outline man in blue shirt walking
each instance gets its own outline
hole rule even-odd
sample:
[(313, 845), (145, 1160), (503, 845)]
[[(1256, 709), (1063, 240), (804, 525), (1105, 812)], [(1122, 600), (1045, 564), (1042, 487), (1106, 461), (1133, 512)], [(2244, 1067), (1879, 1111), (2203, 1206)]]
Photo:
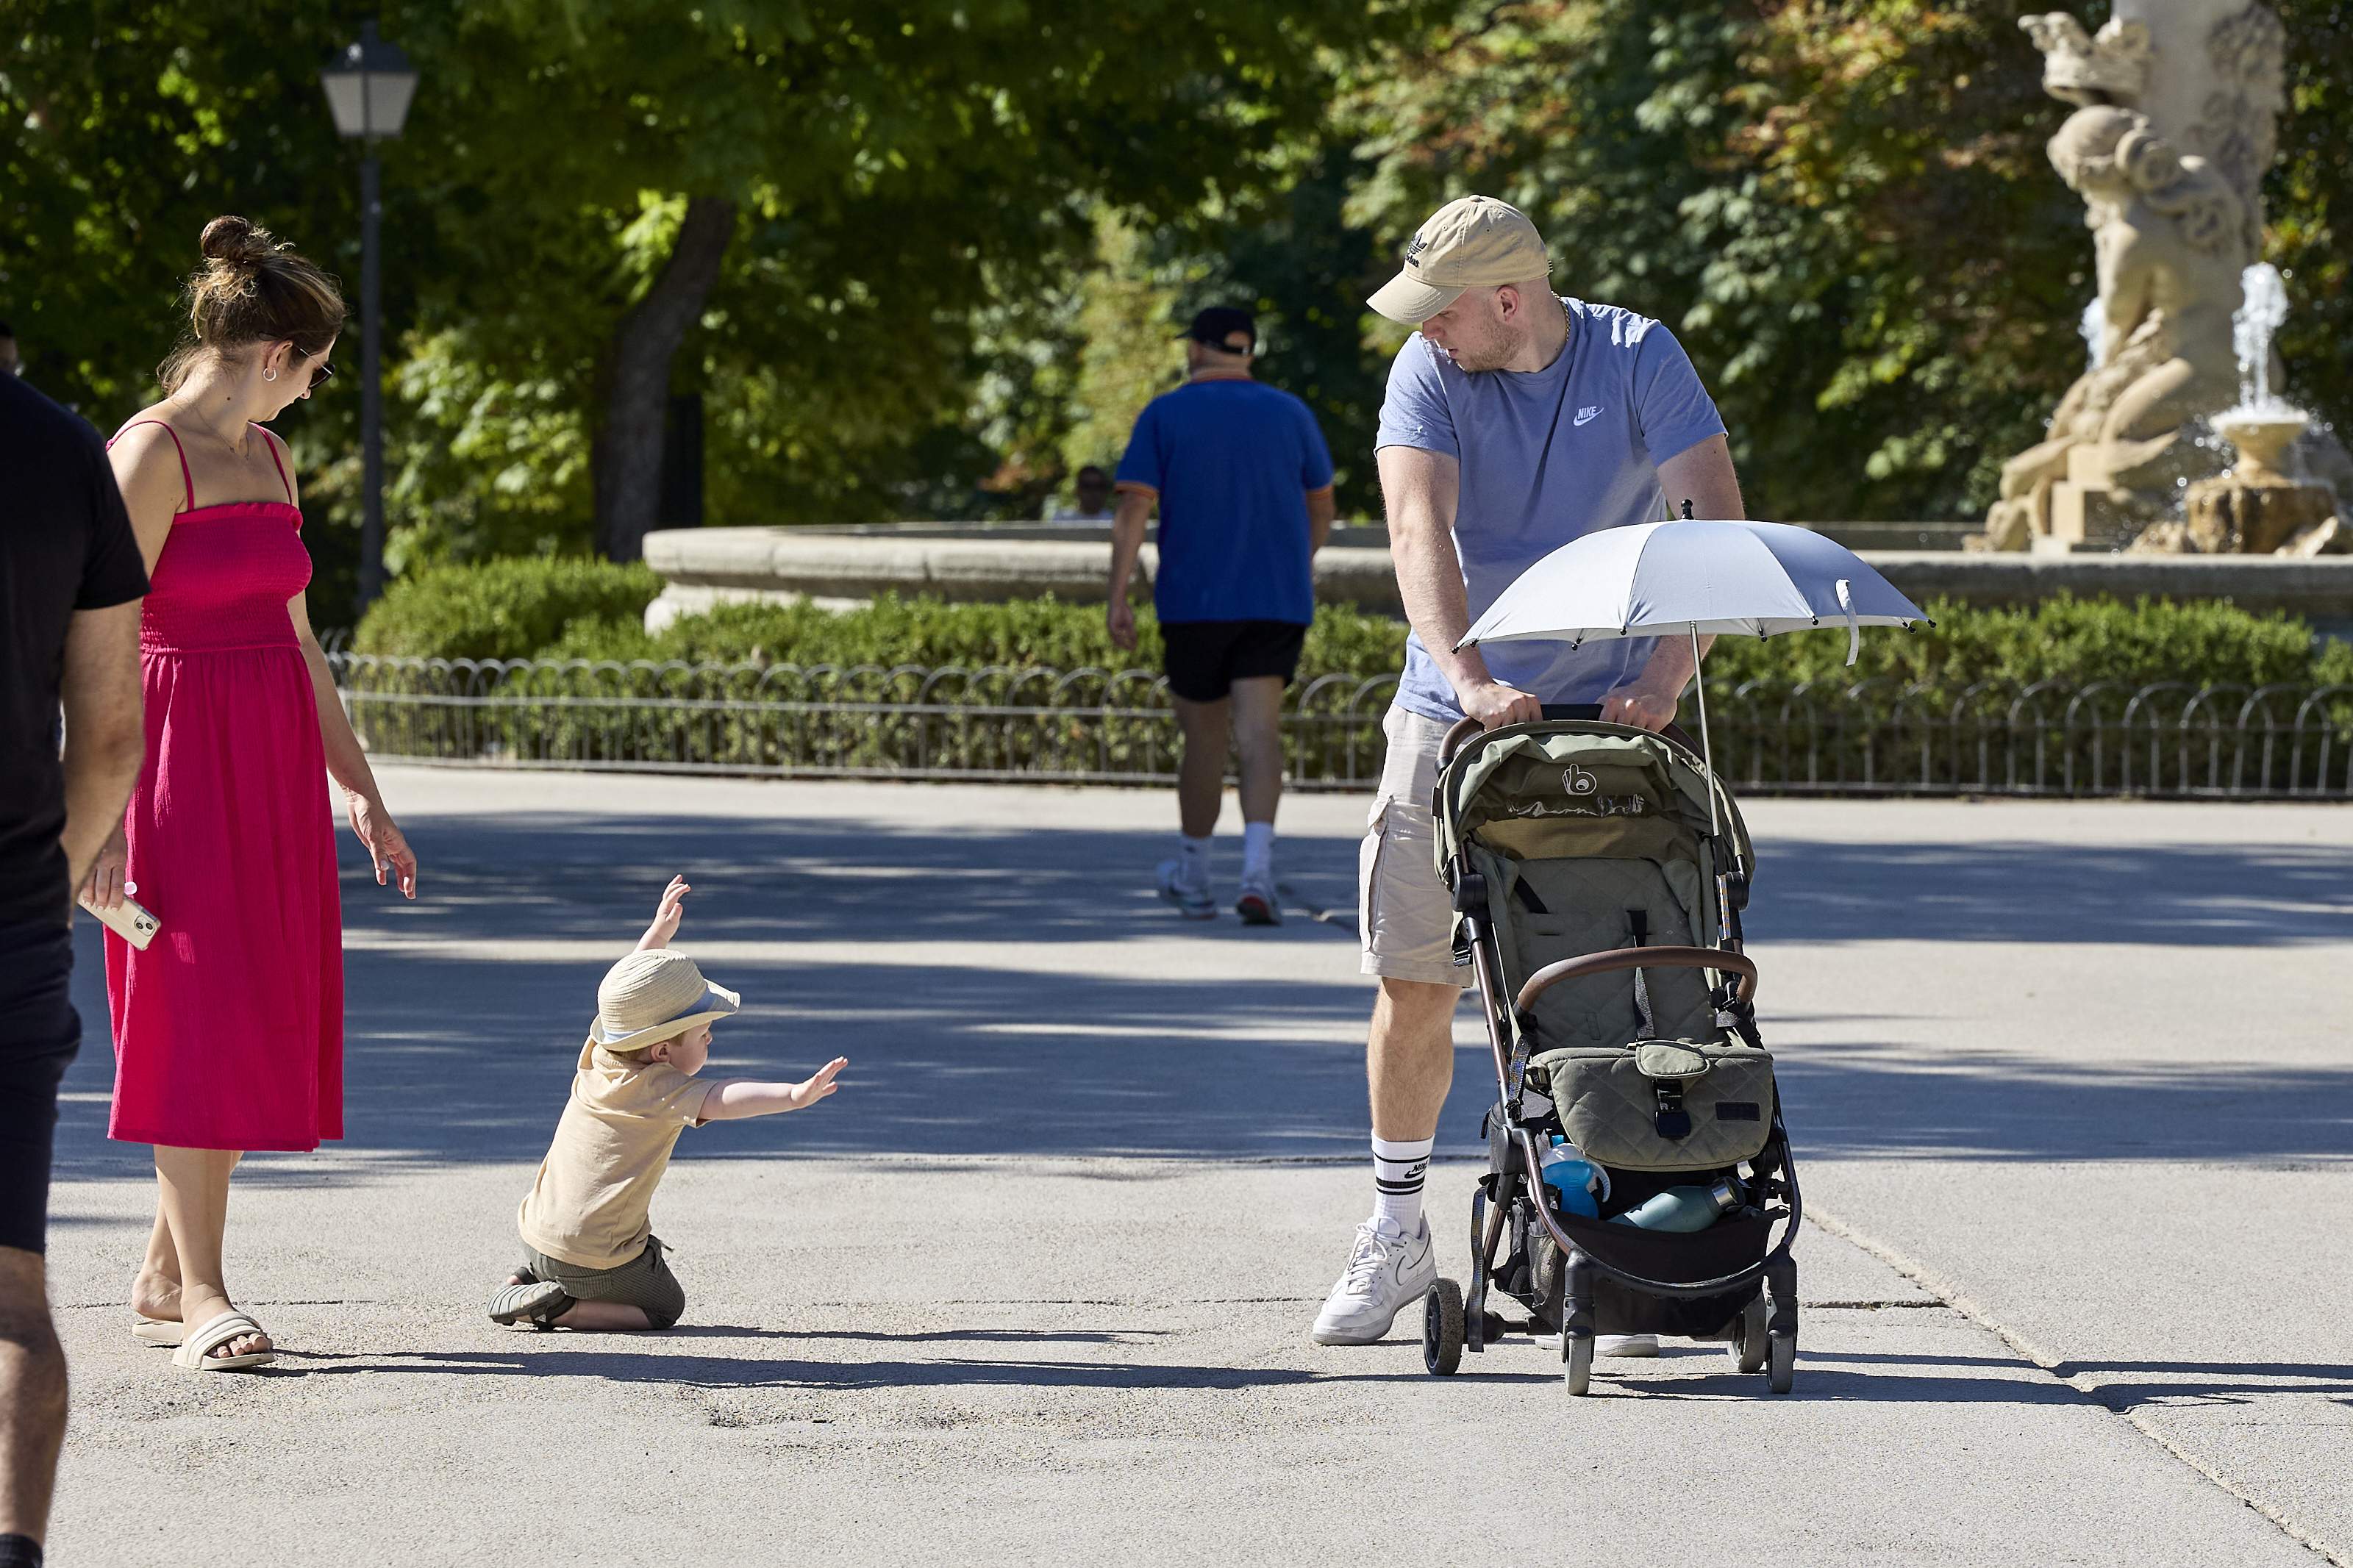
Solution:
[[(1412, 626), (1399, 691), (1386, 721), (1387, 759), (1359, 860), (1363, 969), (1380, 984), (1367, 1038), (1376, 1203), (1311, 1333), (1319, 1343), (1378, 1341), (1404, 1303), (1419, 1299), (1437, 1271), (1421, 1201), (1425, 1171), (1452, 1071), (1452, 1020), (1468, 973), (1451, 959), (1452, 900), (1435, 872), (1430, 805), (1442, 736), (1466, 715), (1489, 728), (1540, 719), (1543, 704), (1599, 704), (1605, 721), (1657, 731), (1672, 720), (1694, 668), (1689, 645), (1676, 639), (1512, 642), (1456, 651), (1470, 625), (1525, 570), (1558, 546), (1599, 529), (1666, 519), (1686, 499), (1700, 518), (1744, 516), (1723, 422), (1685, 353), (1664, 325), (1630, 310), (1561, 295), (1549, 285), (1549, 256), (1531, 220), (1506, 203), (1474, 195), (1447, 205), (1415, 234), (1401, 272), (1368, 301), (1389, 319), (1418, 327), (1392, 364), (1376, 451), (1401, 597)], [(1656, 1354), (1648, 1336), (1604, 1336), (1602, 1354)]]
[(1143, 410), (1119, 468), (1106, 624), (1116, 647), (1134, 648), (1137, 632), (1127, 592), (1155, 505), (1161, 514), (1154, 601), (1166, 644), (1166, 669), (1185, 744), (1179, 770), (1180, 853), (1159, 868), (1159, 891), (1188, 919), (1208, 919), (1217, 913), (1208, 874), (1208, 849), (1220, 808), (1229, 744), (1239, 753), (1245, 858), (1236, 910), (1247, 924), (1277, 924), (1281, 918), (1272, 864), (1273, 826), (1282, 784), (1281, 706), (1314, 614), (1312, 558), (1326, 539), (1334, 515), (1331, 458), (1313, 415), (1300, 399), (1252, 380), (1255, 322), (1245, 310), (1215, 308), (1201, 311), (1185, 335), (1188, 380)]

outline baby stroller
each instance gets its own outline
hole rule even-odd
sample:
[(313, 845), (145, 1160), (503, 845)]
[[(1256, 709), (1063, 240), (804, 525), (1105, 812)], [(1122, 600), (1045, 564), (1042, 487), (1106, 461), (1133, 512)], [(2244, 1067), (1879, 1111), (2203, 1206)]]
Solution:
[[(1439, 868), (1457, 909), (1456, 958), (1473, 968), (1490, 1034), (1499, 1094), (1482, 1121), (1490, 1163), (1472, 1201), (1469, 1289), (1440, 1277), (1425, 1296), (1423, 1350), (1428, 1371), (1444, 1376), (1512, 1331), (1558, 1335), (1568, 1393), (1588, 1392), (1597, 1333), (1651, 1333), (1725, 1342), (1740, 1372), (1765, 1371), (1774, 1394), (1792, 1388), (1798, 1316), (1793, 1245), (1802, 1209), (1771, 1067), (1755, 1025), (1756, 964), (1740, 951), (1752, 852), (1737, 806), (1678, 730), (1661, 734), (1598, 721), (1598, 709), (1546, 708), (1545, 721), (1485, 731), (1467, 720), (1445, 738), (1435, 801)], [(1707, 1190), (1714, 1223), (1683, 1234), (1612, 1222), (1672, 1187)], [(1571, 1204), (1544, 1180), (1546, 1153), (1563, 1138), (1601, 1172), (1604, 1195)], [(1491, 1292), (1512, 1299), (1526, 1314), (1517, 1321), (1491, 1306)]]

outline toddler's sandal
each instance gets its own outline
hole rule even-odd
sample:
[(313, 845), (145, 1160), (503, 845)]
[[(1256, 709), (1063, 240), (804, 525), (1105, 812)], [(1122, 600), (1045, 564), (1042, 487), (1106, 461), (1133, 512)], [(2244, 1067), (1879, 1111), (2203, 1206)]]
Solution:
[(575, 1304), (560, 1285), (552, 1282), (531, 1280), (502, 1288), (494, 1297), (490, 1309), (491, 1321), (507, 1327), (528, 1318), (538, 1330), (552, 1329), (554, 1321)]

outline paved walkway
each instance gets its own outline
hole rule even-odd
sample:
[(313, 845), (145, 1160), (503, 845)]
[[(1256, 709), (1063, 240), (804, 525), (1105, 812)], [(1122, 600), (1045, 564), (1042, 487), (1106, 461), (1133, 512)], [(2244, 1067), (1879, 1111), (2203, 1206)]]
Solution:
[[(1775, 1401), (1710, 1347), (1601, 1367), (1600, 1399), (1567, 1400), (1553, 1356), (1517, 1341), (1432, 1381), (1406, 1334), (1369, 1351), (1314, 1348), (1303, 1332), (1364, 1206), (1361, 979), (1349, 922), (1361, 799), (1305, 797), (1286, 805), (1285, 877), (1299, 910), (1280, 931), (1176, 923), (1145, 892), (1169, 806), (1158, 795), (391, 772), (385, 784), (425, 858), (424, 900), (399, 907), (346, 858), (353, 1140), (329, 1155), (251, 1161), (232, 1209), (232, 1283), (290, 1349), (269, 1374), (196, 1378), (128, 1340), (121, 1301), (153, 1205), (139, 1152), (103, 1141), (107, 1052), (94, 1042), (70, 1082), (51, 1260), (78, 1387), (53, 1552), (58, 1563), (573, 1562), (879, 1561), (945, 1552), (977, 1564), (1147, 1554), (1153, 1561), (1296, 1563), (1514, 1552), (1557, 1562), (2353, 1563), (2353, 1375), (2347, 1334), (2353, 1064), (2341, 1017), (2353, 938), (2353, 813), (2330, 809), (1757, 802), (1763, 862), (1751, 931), (1810, 1199), (1798, 1395)], [(687, 1326), (660, 1337), (510, 1334), (479, 1315), (513, 1252), (512, 1214), (554, 1120), (596, 981), (679, 868), (697, 884), (682, 943), (747, 998), (709, 1070), (799, 1074), (839, 1049), (854, 1061), (839, 1097), (808, 1115), (690, 1131), (657, 1212), (691, 1298)], [(1460, 1271), (1484, 1047), (1466, 1013), (1432, 1200), (1450, 1270)], [(85, 950), (85, 1016), (103, 1018), (93, 946)]]

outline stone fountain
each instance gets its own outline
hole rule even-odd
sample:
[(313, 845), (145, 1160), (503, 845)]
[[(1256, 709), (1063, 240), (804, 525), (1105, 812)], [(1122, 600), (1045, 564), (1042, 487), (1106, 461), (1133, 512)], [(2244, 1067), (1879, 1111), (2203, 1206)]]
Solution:
[(2353, 541), (2338, 516), (2337, 495), (2328, 487), (2304, 481), (2293, 451), (2310, 426), (2309, 416), (2273, 392), (2270, 382), (2274, 338), (2285, 319), (2287, 305), (2284, 281), (2274, 268), (2258, 263), (2243, 275), (2243, 303), (2235, 320), (2235, 342), (2242, 378), (2240, 404), (2214, 416), (2213, 428), (2238, 454), (2229, 472), (2189, 486), (2183, 520), (2153, 524), (2129, 547), (2137, 552), (2276, 553), (2304, 556), (2346, 552)]
[(2043, 441), (2008, 462), (1983, 543), (1996, 551), (2118, 549), (2174, 508), (2181, 482), (2198, 467), (2203, 423), (2230, 406), (2240, 389), (2232, 324), (2242, 304), (2242, 273), (2258, 259), (2262, 229), (2260, 183), (2275, 153), (2275, 119), (2284, 103), (2284, 30), (2261, 0), (2116, 0), (2114, 16), (2094, 35), (2063, 12), (2024, 17), (2021, 24), (2045, 56), (2045, 89), (2076, 108), (2049, 144), (2053, 168), (2083, 197), (2094, 241), (2098, 290), (2094, 363), (2061, 401)]

